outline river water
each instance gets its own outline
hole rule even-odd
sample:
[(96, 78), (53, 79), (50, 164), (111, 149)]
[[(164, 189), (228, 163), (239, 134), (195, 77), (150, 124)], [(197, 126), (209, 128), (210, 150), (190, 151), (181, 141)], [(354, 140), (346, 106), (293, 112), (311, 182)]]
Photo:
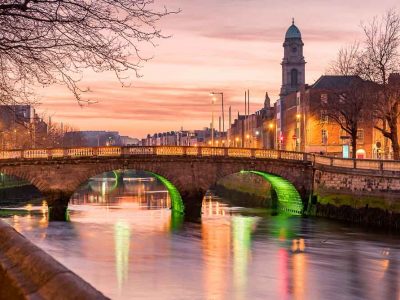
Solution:
[(203, 214), (201, 223), (184, 223), (168, 209), (170, 199), (162, 184), (144, 174), (133, 173), (120, 176), (113, 174), (92, 179), (74, 195), (70, 205), (70, 222), (48, 222), (45, 202), (41, 205), (24, 205), (24, 212), (12, 211), (4, 219), (33, 242), (112, 299), (332, 299), (400, 299), (400, 250), (399, 237), (383, 233), (371, 232), (327, 220), (284, 216), (272, 216), (268, 211), (231, 207), (218, 199), (206, 197), (203, 202)]

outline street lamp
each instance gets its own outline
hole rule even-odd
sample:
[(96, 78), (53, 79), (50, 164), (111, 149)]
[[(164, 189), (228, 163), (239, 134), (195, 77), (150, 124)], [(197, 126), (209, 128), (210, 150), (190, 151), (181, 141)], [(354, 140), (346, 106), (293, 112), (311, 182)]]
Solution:
[(256, 130), (258, 131), (255, 131), (256, 138), (255, 139), (255, 143), (254, 144), (255, 148), (258, 148), (258, 141), (260, 133), (260, 131)]
[(236, 137), (235, 140), (236, 144), (235, 142), (235, 147), (238, 147), (238, 143), (240, 139), (238, 138), (240, 137)]
[(214, 104), (216, 101), (216, 97), (215, 99), (214, 93), (210, 93), (210, 96), (214, 96), (212, 98), (211, 104), (212, 102), (212, 115), (211, 130), (211, 134), (212, 146), (214, 146)]
[(221, 107), (222, 121), (222, 132), (225, 132), (224, 127), (224, 99), (223, 92), (210, 92), (210, 95), (214, 96), (215, 95), (221, 95), (221, 99), (222, 99), (221, 103)]
[[(273, 138), (272, 148), (275, 149), (276, 137), (276, 131), (273, 131), (274, 127), (274, 125), (271, 121), (268, 125), (269, 130), (272, 134), (272, 130), (273, 132), (272, 138)], [(268, 139), (271, 141), (271, 138)]]

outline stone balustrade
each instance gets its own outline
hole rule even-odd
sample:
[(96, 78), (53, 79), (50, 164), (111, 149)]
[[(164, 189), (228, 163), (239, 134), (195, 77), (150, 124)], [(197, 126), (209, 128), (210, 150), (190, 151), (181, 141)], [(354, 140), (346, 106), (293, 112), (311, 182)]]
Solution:
[(35, 159), (48, 159), (71, 158), (69, 159), (88, 157), (110, 157), (133, 156), (190, 156), (248, 158), (300, 161), (308, 162), (313, 165), (322, 165), (348, 169), (387, 171), (400, 172), (400, 161), (368, 160), (363, 159), (359, 160), (337, 158), (317, 155), (309, 153), (283, 151), (271, 149), (230, 148), (218, 147), (193, 147), (171, 146), (120, 147), (114, 146), (113, 145), (109, 147), (83, 147), (69, 148), (16, 150), (0, 151), (0, 161), (5, 160), (26, 159), (30, 160)]

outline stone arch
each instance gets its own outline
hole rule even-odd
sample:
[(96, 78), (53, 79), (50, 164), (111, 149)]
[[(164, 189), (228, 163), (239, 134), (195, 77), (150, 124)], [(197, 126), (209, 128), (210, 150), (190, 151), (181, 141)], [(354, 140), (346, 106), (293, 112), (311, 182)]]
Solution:
[(29, 173), (24, 172), (24, 171), (17, 168), (1, 168), (0, 170), (0, 174), (3, 174), (8, 176), (12, 176), (18, 179), (23, 180), (29, 183), (33, 186), (40, 192), (41, 192), (41, 188), (40, 187), (44, 185), (40, 178), (37, 178), (29, 176)]
[(117, 170), (133, 170), (142, 171), (146, 173), (150, 174), (156, 178), (164, 185), (168, 192), (170, 196), (171, 200), (171, 208), (174, 213), (178, 213), (183, 214), (185, 211), (185, 206), (180, 192), (176, 185), (172, 182), (170, 174), (164, 174), (165, 172), (156, 168), (149, 167), (144, 166), (128, 167), (118, 164), (105, 164), (87, 172), (83, 178), (80, 182), (76, 189), (83, 183), (88, 181), (92, 177), (99, 175), (106, 172), (114, 172)]
[(225, 172), (218, 176), (217, 181), (222, 178), (231, 174), (240, 173), (249, 173), (257, 175), (261, 177), (265, 180), (270, 183), (272, 188), (276, 194), (278, 207), (277, 207), (279, 211), (287, 213), (294, 215), (299, 215), (303, 214), (304, 207), (301, 194), (294, 184), (284, 176), (275, 174), (269, 171), (264, 171), (252, 170), (248, 168), (243, 168), (240, 170), (231, 170), (231, 172)]
[(278, 205), (278, 209), (284, 212), (296, 215), (301, 215), (303, 212), (303, 205), (301, 197), (299, 193), (291, 182), (283, 178), (283, 177), (264, 172), (256, 171), (241, 171), (244, 173), (250, 173), (255, 174), (260, 176), (269, 182), (275, 191), (277, 195)]
[[(0, 197), (4, 200), (11, 204), (15, 202), (16, 205), (22, 203), (16, 199), (21, 199), (23, 202), (28, 201), (35, 199), (41, 198), (42, 194), (40, 190), (37, 186), (37, 182), (33, 182), (22, 173), (18, 172), (13, 172), (9, 170), (1, 170), (0, 173), (1, 187), (6, 189), (1, 189)], [(7, 183), (7, 185), (3, 187), (3, 183)]]

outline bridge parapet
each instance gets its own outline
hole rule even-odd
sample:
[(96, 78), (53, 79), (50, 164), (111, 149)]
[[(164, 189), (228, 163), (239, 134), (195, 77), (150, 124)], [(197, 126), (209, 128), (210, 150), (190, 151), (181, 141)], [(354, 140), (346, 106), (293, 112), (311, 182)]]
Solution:
[(260, 158), (273, 159), (280, 159), (301, 161), (308, 160), (307, 153), (284, 151), (269, 149), (235, 148), (211, 147), (169, 146), (155, 146), (133, 147), (112, 147), (83, 147), (67, 148), (16, 150), (0, 151), (0, 160), (15, 159), (41, 159), (64, 158), (97, 157), (113, 157), (137, 155), (169, 156), (195, 156), (208, 157), (212, 156), (221, 157)]
[(271, 149), (237, 148), (211, 147), (171, 146), (160, 146), (126, 147), (111, 146), (107, 147), (83, 147), (67, 148), (15, 150), (0, 151), (0, 161), (16, 160), (21, 159), (25, 160), (44, 159), (75, 159), (83, 158), (100, 157), (153, 156), (185, 156), (240, 158), (279, 160), (300, 161), (308, 163), (312, 165), (316, 168), (319, 166), (327, 166), (339, 168), (343, 168), (344, 170), (377, 171), (383, 172), (387, 171), (392, 172), (400, 172), (400, 161), (371, 160), (361, 159), (348, 159), (329, 157), (308, 153), (284, 151)]

